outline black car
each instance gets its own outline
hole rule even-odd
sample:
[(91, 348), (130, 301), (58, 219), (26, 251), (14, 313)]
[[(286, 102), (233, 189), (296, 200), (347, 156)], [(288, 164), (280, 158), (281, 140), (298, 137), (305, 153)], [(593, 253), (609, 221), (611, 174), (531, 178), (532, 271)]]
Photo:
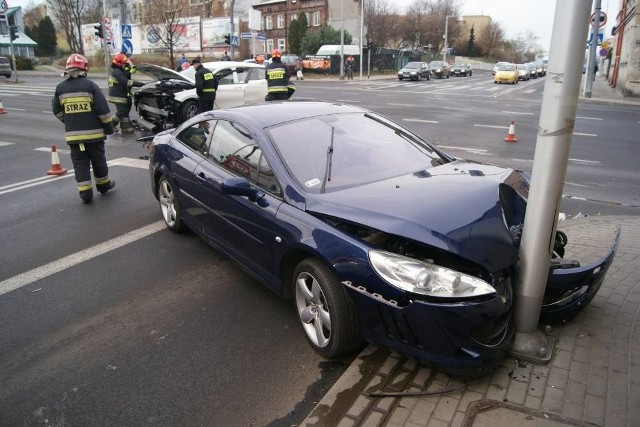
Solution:
[(470, 64), (466, 63), (455, 63), (452, 69), (452, 75), (455, 76), (471, 76), (472, 74), (472, 68)]
[(401, 80), (405, 79), (419, 81), (423, 79), (430, 80), (431, 72), (429, 65), (425, 62), (408, 62), (402, 69), (398, 71), (398, 79)]
[[(340, 103), (310, 102), (278, 102), (209, 111), (192, 118), (174, 130), (157, 134), (150, 147), (150, 185), (167, 228), (177, 232), (187, 227), (239, 264), (257, 280), (282, 297), (288, 298), (309, 344), (324, 357), (338, 357), (358, 349), (364, 340), (393, 349), (457, 375), (476, 376), (489, 371), (500, 363), (513, 338), (514, 287), (519, 277), (520, 241), (527, 203), (530, 177), (522, 171), (454, 158), (409, 130), (372, 111)], [(577, 314), (593, 299), (614, 256), (615, 248), (603, 259), (586, 266), (561, 258), (567, 236), (557, 232), (540, 321), (560, 322)]]
[(441, 79), (447, 77), (445, 78), (449, 78), (451, 74), (451, 67), (449, 63), (445, 61), (431, 61), (429, 64), (433, 76)]

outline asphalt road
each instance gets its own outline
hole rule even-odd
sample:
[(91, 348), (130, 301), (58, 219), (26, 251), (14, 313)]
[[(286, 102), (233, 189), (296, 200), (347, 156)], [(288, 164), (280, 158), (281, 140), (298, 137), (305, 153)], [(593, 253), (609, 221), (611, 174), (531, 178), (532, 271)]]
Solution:
[[(292, 425), (302, 420), (351, 361), (326, 361), (316, 355), (306, 343), (290, 301), (282, 301), (192, 234), (177, 235), (163, 229), (157, 204), (150, 191), (145, 147), (132, 137), (111, 136), (107, 145), (111, 177), (117, 181), (116, 192), (97, 198), (91, 206), (80, 205), (71, 174), (58, 178), (45, 176), (51, 165), (50, 144), (57, 144), (63, 167), (72, 168), (60, 124), (50, 113), (50, 98), (59, 78), (38, 77), (19, 85), (1, 82), (0, 97), (8, 114), (0, 116), (0, 240), (0, 392), (0, 425)], [(307, 80), (298, 83), (296, 98), (348, 102), (381, 112), (457, 156), (530, 170), (533, 160), (544, 78), (511, 86), (494, 85), (488, 74), (474, 73), (473, 77), (401, 83), (394, 78), (360, 81)], [(640, 174), (636, 166), (639, 111), (618, 106), (579, 104), (562, 209), (568, 215), (638, 214)], [(518, 143), (504, 142), (510, 121), (514, 119)]]

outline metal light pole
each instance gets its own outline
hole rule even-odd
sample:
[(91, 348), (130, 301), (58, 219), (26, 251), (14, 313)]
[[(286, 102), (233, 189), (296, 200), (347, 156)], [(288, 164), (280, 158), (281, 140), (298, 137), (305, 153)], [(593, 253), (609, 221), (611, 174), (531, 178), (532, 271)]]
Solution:
[(446, 16), (445, 22), (445, 26), (444, 45), (444, 50), (443, 61), (445, 61), (445, 63), (447, 59), (448, 39), (448, 19), (455, 16)]
[(591, 98), (593, 81), (595, 76), (595, 69), (596, 57), (597, 43), (599, 39), (599, 35), (601, 4), (601, 0), (597, 0), (595, 1), (592, 26), (592, 37), (589, 50), (588, 63), (585, 72), (586, 76), (585, 80), (584, 93), (585, 98)]
[(233, 61), (234, 57), (234, 46), (233, 42), (234, 32), (234, 6), (235, 0), (231, 0), (230, 7), (230, 56)]
[(340, 42), (341, 46), (340, 55), (340, 80), (344, 79), (344, 0), (341, 0), (341, 31)]
[(363, 37), (364, 31), (363, 33), (364, 13), (364, 0), (361, 0), (361, 6), (360, 27), (360, 79), (361, 81), (363, 77)]

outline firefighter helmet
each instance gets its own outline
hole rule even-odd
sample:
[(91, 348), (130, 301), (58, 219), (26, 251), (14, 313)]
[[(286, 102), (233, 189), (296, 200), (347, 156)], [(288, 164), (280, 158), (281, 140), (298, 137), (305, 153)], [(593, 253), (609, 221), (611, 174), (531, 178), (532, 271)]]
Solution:
[(271, 54), (273, 58), (281, 58), (281, 53), (279, 49), (274, 49)]
[(120, 67), (121, 67), (126, 63), (128, 62), (128, 59), (125, 54), (121, 53), (118, 53), (118, 54), (114, 56), (112, 63)]
[(88, 62), (86, 58), (80, 54), (74, 53), (69, 56), (66, 63), (65, 71), (75, 70), (88, 71)]

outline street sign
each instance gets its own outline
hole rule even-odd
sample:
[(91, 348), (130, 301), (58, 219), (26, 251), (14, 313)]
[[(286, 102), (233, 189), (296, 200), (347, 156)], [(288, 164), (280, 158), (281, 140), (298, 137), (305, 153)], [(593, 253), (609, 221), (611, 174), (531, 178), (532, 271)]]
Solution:
[[(600, 12), (600, 17), (599, 15), (600, 20), (599, 27), (604, 27), (607, 21), (607, 17), (606, 13), (602, 12)], [(594, 24), (595, 20), (595, 13), (593, 13), (590, 18), (590, 21), (592, 25)]]
[(250, 32), (244, 32), (240, 33), (240, 38), (243, 39), (251, 39), (253, 38), (253, 34)]
[(265, 41), (266, 39), (266, 34), (264, 33), (260, 33), (256, 34), (256, 39), (258, 40)]
[(128, 57), (132, 55), (133, 55), (133, 45), (131, 40), (129, 39), (125, 39), (122, 44), (122, 46), (121, 51), (125, 53)]
[(599, 55), (602, 57), (606, 57), (608, 54), (608, 50), (603, 48), (601, 50), (600, 48)]
[(238, 46), (238, 37), (236, 35), (232, 35), (231, 38), (231, 45), (236, 46)]
[[(598, 35), (598, 39), (597, 46), (601, 45), (603, 41), (604, 34), (603, 33), (599, 33)], [(593, 33), (590, 33), (589, 38), (587, 42), (588, 45), (590, 45), (593, 39)]]
[(0, 0), (0, 14), (4, 14), (8, 9), (8, 4), (6, 0)]
[(131, 25), (127, 24), (121, 24), (121, 30), (122, 38), (125, 39), (131, 39), (132, 37)]

